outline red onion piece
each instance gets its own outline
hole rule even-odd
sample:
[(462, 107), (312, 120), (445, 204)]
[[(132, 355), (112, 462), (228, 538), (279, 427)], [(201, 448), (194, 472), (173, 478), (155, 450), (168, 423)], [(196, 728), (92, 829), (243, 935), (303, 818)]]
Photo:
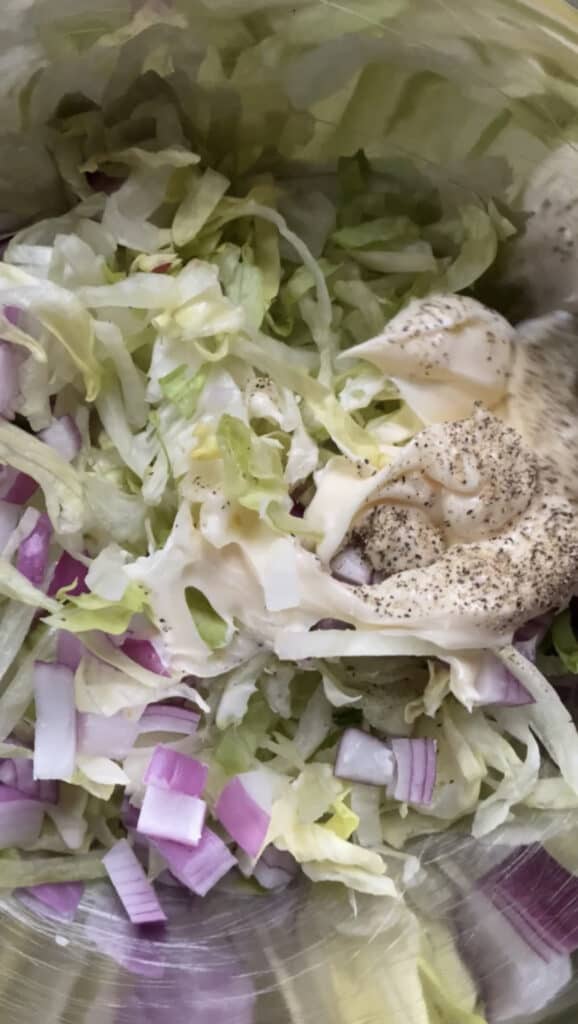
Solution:
[(0, 763), (0, 782), (17, 790), (22, 794), (44, 803), (57, 803), (59, 795), (59, 784), (52, 780), (35, 780), (33, 772), (33, 763), (31, 759), (23, 758), (4, 759)]
[(132, 749), (139, 733), (139, 721), (132, 720), (120, 713), (108, 717), (91, 713), (77, 713), (77, 749), (79, 753), (91, 757), (105, 757), (115, 759), (121, 759), (127, 756)]
[(354, 630), (355, 628), (352, 624), (336, 619), (328, 618), (320, 620), (312, 626), (310, 631), (329, 630), (339, 630), (343, 631), (348, 630)]
[(78, 637), (74, 634), (62, 630), (57, 633), (57, 661), (75, 672), (84, 654), (85, 650), (84, 646)]
[(46, 573), (50, 543), (52, 535), (52, 526), (47, 515), (43, 512), (39, 517), (32, 531), (20, 544), (17, 557), (17, 568), (27, 579), (37, 587), (41, 587)]
[(121, 649), (124, 653), (142, 667), (156, 674), (167, 677), (169, 674), (157, 650), (151, 641), (142, 639), (128, 638), (123, 642)]
[(229, 781), (222, 790), (216, 804), (214, 814), (238, 845), (251, 857), (258, 857), (266, 837), (269, 826), (270, 816), (252, 797), (243, 784), (241, 777), (237, 776)]
[(332, 576), (342, 582), (354, 585), (366, 585), (372, 582), (372, 566), (359, 549), (352, 547), (346, 547), (335, 555), (330, 564), (330, 568)]
[(395, 777), (392, 789), (392, 795), (399, 801), (424, 805), (431, 804), (436, 777), (436, 756), (437, 746), (434, 740), (422, 738), (411, 739), (401, 738), (391, 740), (391, 746), (395, 759)]
[(14, 505), (0, 500), (0, 554), (4, 549), (6, 544), (17, 526), (20, 514), (20, 510)]
[(12, 326), (16, 326), (18, 327), (22, 325), (24, 318), (24, 311), (19, 307), (12, 305), (6, 305), (1, 309), (4, 316)]
[(31, 499), (38, 489), (38, 483), (26, 474), (18, 471), (8, 466), (2, 466), (0, 469), (0, 498), (11, 504), (18, 505), (23, 505)]
[(198, 895), (203, 896), (238, 863), (236, 859), (222, 840), (210, 828), (204, 827), (200, 841), (196, 847), (191, 847), (178, 843), (156, 839), (153, 844), (164, 858), (171, 873), (186, 887)]
[(168, 704), (159, 703), (150, 705), (146, 708), (139, 722), (139, 730), (141, 734), (149, 733), (164, 732), (188, 735), (192, 735), (196, 732), (200, 718), (199, 714), (187, 709)]
[(200, 796), (204, 789), (208, 773), (208, 767), (196, 759), (162, 746), (157, 746), (149, 764), (144, 779), (145, 785), (151, 785), (161, 789), (166, 789), (196, 797)]
[(121, 811), (121, 815), (122, 821), (126, 828), (131, 830), (136, 829), (138, 823), (139, 809), (134, 806), (126, 796), (123, 800)]
[(268, 845), (253, 868), (253, 875), (264, 889), (278, 889), (286, 887), (296, 876), (299, 870), (297, 862), (288, 852), (278, 850), (274, 845)]
[(76, 752), (76, 719), (73, 672), (67, 666), (57, 663), (36, 662), (34, 668), (34, 683), (36, 714), (36, 722), (34, 760), (34, 775), (36, 779), (70, 779), (74, 771)]
[(520, 1020), (532, 1017), (546, 1006), (572, 978), (571, 958), (562, 956), (550, 956), (545, 959), (543, 955), (534, 951), (490, 901), (479, 888), (473, 888), (460, 895), (453, 912), (461, 955), (478, 984), (480, 994), (485, 1006), (487, 1020), (498, 1024), (515, 1018)]
[(146, 790), (137, 825), (137, 831), (144, 835), (172, 841), (193, 847), (199, 843), (203, 829), (207, 809), (204, 801), (194, 796), (149, 785)]
[(63, 587), (70, 588), (68, 592), (70, 596), (78, 596), (89, 591), (85, 581), (88, 572), (88, 568), (64, 550), (59, 559), (48, 587), (48, 596), (55, 596)]
[(49, 426), (38, 433), (39, 439), (46, 443), (62, 457), (67, 462), (71, 462), (81, 449), (81, 435), (75, 422), (70, 415), (66, 415), (59, 419), (55, 419)]
[(103, 858), (103, 863), (111, 881), (132, 923), (141, 925), (166, 922), (167, 918), (161, 907), (155, 892), (135, 854), (126, 840), (120, 840)]
[(14, 346), (7, 342), (0, 341), (0, 416), (11, 420), (15, 413), (19, 394), (18, 361)]
[(334, 770), (335, 776), (349, 781), (378, 786), (388, 786), (395, 776), (395, 759), (391, 749), (385, 742), (357, 728), (349, 728), (344, 731), (339, 744)]
[(58, 883), (42, 884), (27, 888), (23, 891), (53, 911), (59, 917), (68, 921), (73, 921), (84, 892), (84, 885), (79, 882), (69, 882), (67, 883)]
[(42, 803), (16, 790), (6, 786), (0, 786), (0, 848), (22, 847), (36, 842), (41, 832), (44, 810)]
[(479, 883), (481, 889), (531, 947), (546, 959), (559, 954), (569, 954), (578, 950), (578, 879), (571, 874), (540, 845), (535, 844), (513, 854), (486, 875)]
[(476, 703), (479, 707), (494, 704), (507, 707), (523, 706), (535, 703), (534, 699), (519, 681), (494, 654), (487, 653), (483, 659), (482, 666), (476, 680), (476, 688), (478, 696)]

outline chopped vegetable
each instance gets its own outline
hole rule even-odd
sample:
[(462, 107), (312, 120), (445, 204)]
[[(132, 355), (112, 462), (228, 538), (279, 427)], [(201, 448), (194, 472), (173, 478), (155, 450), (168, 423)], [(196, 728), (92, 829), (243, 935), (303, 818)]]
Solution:
[(197, 760), (161, 746), (156, 747), (144, 777), (145, 784), (162, 789), (166, 789), (196, 797), (201, 795), (206, 784), (208, 767)]
[(111, 881), (132, 923), (141, 925), (166, 922), (167, 918), (159, 903), (154, 890), (136, 856), (126, 840), (120, 840), (103, 858), (103, 863)]
[(244, 784), (242, 776), (238, 776), (228, 782), (219, 795), (215, 808), (215, 815), (230, 835), (247, 854), (252, 857), (257, 857), (260, 852), (266, 837), (270, 819), (269, 815), (253, 798)]
[(141, 834), (191, 846), (197, 845), (200, 841), (206, 814), (206, 805), (204, 801), (178, 791), (170, 790), (164, 784), (161, 789), (156, 785), (148, 784), (136, 828)]

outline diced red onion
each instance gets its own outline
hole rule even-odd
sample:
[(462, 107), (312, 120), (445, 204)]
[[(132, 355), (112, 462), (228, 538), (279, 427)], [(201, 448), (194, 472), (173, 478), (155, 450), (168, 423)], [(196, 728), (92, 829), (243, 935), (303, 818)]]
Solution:
[(139, 722), (139, 733), (169, 732), (186, 735), (192, 735), (196, 732), (200, 718), (199, 714), (188, 709), (168, 704), (151, 704), (145, 710)]
[(120, 840), (103, 858), (103, 863), (114, 887), (132, 923), (141, 925), (166, 922), (167, 918), (161, 907), (155, 892), (135, 854), (126, 840)]
[(529, 661), (534, 662), (536, 658), (537, 650), (549, 627), (552, 620), (552, 615), (543, 615), (527, 623), (516, 631), (514, 638), (514, 645), (519, 652)]
[(64, 551), (59, 559), (48, 587), (48, 596), (55, 596), (63, 587), (70, 588), (67, 593), (71, 596), (78, 596), (89, 591), (85, 581), (89, 569), (66, 551)]
[(0, 848), (22, 847), (36, 842), (41, 832), (44, 810), (42, 803), (10, 787), (0, 785)]
[(18, 790), (13, 786), (2, 783), (0, 786), (0, 804), (9, 803), (16, 803), (22, 801), (26, 801), (27, 803), (38, 804), (42, 803), (37, 798), (37, 797), (26, 794)]
[(56, 651), (57, 661), (75, 672), (85, 652), (84, 646), (77, 635), (62, 630), (57, 633), (57, 647)]
[(205, 896), (210, 889), (236, 865), (236, 859), (222, 840), (210, 828), (204, 827), (200, 841), (196, 847), (190, 847), (179, 843), (156, 839), (154, 844), (166, 862), (170, 871), (181, 883), (199, 896)]
[(535, 844), (510, 856), (485, 876), (479, 883), (481, 889), (531, 947), (547, 958), (557, 954), (569, 954), (578, 950), (578, 878), (571, 874), (542, 847)]
[(31, 499), (38, 489), (38, 483), (26, 474), (18, 471), (9, 466), (2, 466), (0, 469), (0, 498), (11, 504), (18, 505), (23, 505)]
[(53, 911), (59, 917), (68, 921), (73, 921), (84, 892), (84, 885), (79, 882), (65, 882), (59, 883), (41, 884), (22, 890)]
[(43, 513), (38, 518), (35, 526), (31, 532), (20, 544), (17, 557), (17, 568), (27, 579), (37, 587), (41, 586), (45, 577), (48, 561), (49, 548), (52, 535), (52, 526), (47, 515)]
[(24, 311), (19, 307), (9, 304), (2, 307), (2, 312), (7, 321), (13, 326), (22, 326), (24, 315)]
[(370, 563), (358, 549), (353, 547), (347, 547), (335, 555), (330, 564), (330, 568), (332, 576), (342, 582), (357, 585), (366, 585), (372, 582), (372, 567)]
[(19, 392), (18, 369), (18, 362), (14, 346), (8, 342), (0, 341), (0, 416), (10, 419), (14, 416)]
[(207, 780), (208, 769), (206, 765), (195, 759), (166, 747), (157, 746), (149, 764), (144, 779), (145, 785), (173, 791), (195, 797), (201, 796)]
[(55, 419), (49, 426), (38, 433), (38, 437), (60, 455), (64, 461), (71, 462), (81, 449), (81, 435), (75, 422), (70, 415), (65, 415), (59, 419)]
[(270, 821), (270, 816), (252, 797), (243, 784), (241, 777), (237, 776), (229, 781), (222, 790), (217, 801), (215, 809), (215, 816), (221, 823), (236, 842), (249, 856), (254, 857), (258, 856), (265, 841)]
[(0, 500), (0, 554), (4, 549), (6, 544), (16, 528), (20, 514), (20, 510), (14, 505)]
[(571, 959), (566, 956), (545, 956), (535, 952), (478, 888), (473, 888), (462, 894), (457, 901), (453, 914), (461, 954), (478, 986), (485, 1007), (487, 1020), (496, 1023), (532, 1017), (546, 1006), (572, 978)]
[(388, 786), (392, 781), (395, 774), (395, 759), (391, 749), (386, 743), (371, 735), (357, 728), (349, 728), (344, 731), (339, 744), (334, 770), (336, 777), (350, 781), (379, 786)]
[(287, 852), (278, 850), (275, 846), (269, 845), (265, 849), (253, 869), (254, 876), (262, 887), (266, 889), (277, 889), (286, 887), (296, 876), (298, 872), (298, 865), (292, 855)]
[(36, 662), (34, 668), (34, 685), (36, 712), (35, 747), (34, 752), (34, 776), (38, 779), (70, 779), (74, 771), (76, 751), (76, 719), (74, 689), (74, 677), (71, 669), (59, 663)]
[(337, 630), (345, 631), (346, 630), (354, 630), (355, 628), (352, 624), (336, 619), (329, 618), (320, 620), (312, 626), (310, 631)]
[(127, 638), (123, 643), (121, 649), (125, 654), (144, 668), (152, 672), (165, 677), (169, 675), (166, 667), (153, 643), (148, 640), (142, 640), (131, 638)]
[(77, 749), (79, 753), (91, 757), (105, 757), (115, 759), (121, 759), (127, 756), (132, 749), (139, 733), (139, 724), (137, 720), (130, 719), (121, 713), (107, 716), (90, 713), (78, 713), (77, 718)]
[(493, 704), (512, 707), (532, 704), (536, 702), (522, 684), (494, 654), (487, 653), (483, 659), (482, 666), (476, 679), (477, 705), (482, 706)]
[(146, 789), (138, 821), (137, 831), (148, 836), (164, 839), (191, 846), (197, 845), (200, 840), (206, 815), (206, 803), (197, 797), (150, 785)]
[(136, 829), (138, 823), (139, 809), (134, 806), (127, 797), (124, 797), (121, 809), (121, 819), (126, 828), (131, 830)]
[(0, 763), (0, 782), (17, 790), (27, 796), (45, 803), (57, 803), (59, 795), (59, 788), (58, 783), (52, 780), (36, 780), (34, 777), (32, 760), (27, 758), (4, 759)]
[(424, 805), (431, 804), (437, 771), (437, 749), (435, 740), (423, 738), (410, 739), (404, 738), (396, 738), (391, 741), (391, 746), (395, 759), (395, 775), (392, 791), (394, 798), (400, 801)]

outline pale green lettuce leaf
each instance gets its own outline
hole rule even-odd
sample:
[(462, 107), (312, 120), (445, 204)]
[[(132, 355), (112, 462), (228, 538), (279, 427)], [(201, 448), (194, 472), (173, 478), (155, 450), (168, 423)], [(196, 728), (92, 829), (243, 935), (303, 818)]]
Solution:
[(218, 614), (212, 606), (206, 596), (198, 589), (190, 586), (185, 588), (185, 600), (200, 637), (211, 650), (217, 650), (226, 645), (230, 637), (230, 631), (228, 625)]
[(49, 516), (57, 532), (63, 534), (76, 532), (81, 529), (86, 516), (82, 483), (81, 478), (74, 468), (45, 443), (11, 423), (4, 422), (0, 424), (0, 461), (12, 466), (19, 471), (27, 474), (37, 481), (43, 491)]
[(199, 233), (228, 189), (230, 184), (226, 177), (218, 172), (209, 168), (200, 176), (192, 175), (186, 193), (174, 216), (172, 227), (172, 236), (175, 246), (182, 247), (193, 240)]
[(35, 608), (42, 608), (52, 612), (58, 607), (58, 603), (45, 595), (42, 591), (37, 588), (5, 558), (0, 558), (0, 593), (11, 600)]
[(94, 327), (92, 319), (86, 309), (73, 293), (49, 281), (38, 279), (6, 264), (0, 264), (0, 294), (4, 305), (11, 305), (24, 310), (35, 318), (61, 343), (72, 363), (83, 376), (88, 401), (94, 400), (100, 387), (100, 367), (94, 352)]
[(119, 635), (125, 632), (133, 615), (148, 611), (147, 595), (143, 588), (134, 582), (129, 582), (121, 599), (116, 602), (92, 593), (77, 596), (65, 595), (65, 604), (46, 618), (45, 622), (54, 628), (67, 630), (72, 633), (81, 633), (97, 630), (114, 635)]
[(567, 609), (557, 617), (553, 624), (551, 633), (552, 641), (560, 660), (568, 672), (578, 675), (578, 643), (572, 625), (570, 613)]

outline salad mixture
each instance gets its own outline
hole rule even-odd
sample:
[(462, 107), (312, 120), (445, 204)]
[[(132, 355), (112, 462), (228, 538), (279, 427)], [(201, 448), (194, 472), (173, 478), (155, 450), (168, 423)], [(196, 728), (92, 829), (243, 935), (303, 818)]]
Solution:
[[(480, 299), (479, 285), (524, 223), (510, 205), (510, 175), (503, 161), (488, 161), (475, 195), (401, 157), (385, 160), (361, 149), (321, 171), (280, 159), (273, 170), (258, 142), (232, 154), (210, 135), (213, 113), (199, 101), (197, 138), (183, 113), (183, 83), (158, 97), (163, 55), (150, 56), (153, 84), (114, 122), (97, 103), (61, 105), (46, 141), (66, 191), (66, 209), (5, 236), (0, 275), (0, 886), (68, 917), (75, 915), (86, 882), (108, 877), (133, 925), (164, 923), (163, 887), (176, 884), (200, 898), (234, 877), (255, 892), (290, 886), (297, 875), (347, 887), (353, 901), (383, 896), (400, 904), (420, 878), (420, 842), (432, 835), (492, 837), (506, 848), (534, 844), (522, 870), (505, 856), (460, 905), (463, 918), (524, 947), (526, 982), (504, 983), (491, 1020), (505, 1018), (538, 976), (542, 1003), (569, 979), (578, 933), (573, 903), (555, 903), (577, 866), (544, 839), (544, 823), (578, 807), (578, 739), (571, 702), (578, 666), (574, 593), (578, 576), (578, 354), (574, 317), (561, 312), (514, 326)], [(282, 130), (281, 153), (306, 136), (306, 63), (289, 83), (292, 107), (275, 96), (265, 114)], [(210, 84), (226, 73), (229, 41), (208, 51), (199, 79)], [(452, 1001), (424, 961), (419, 971), (429, 1006)], [(237, 85), (255, 105), (249, 56), (236, 64)], [(476, 1022), (477, 988), (466, 985), (460, 1020)], [(488, 952), (488, 938), (474, 932), (472, 960)], [(134, 38), (152, 24), (144, 8), (135, 17)], [(443, 884), (461, 889), (457, 866)], [(537, 894), (527, 872), (548, 879)]]

